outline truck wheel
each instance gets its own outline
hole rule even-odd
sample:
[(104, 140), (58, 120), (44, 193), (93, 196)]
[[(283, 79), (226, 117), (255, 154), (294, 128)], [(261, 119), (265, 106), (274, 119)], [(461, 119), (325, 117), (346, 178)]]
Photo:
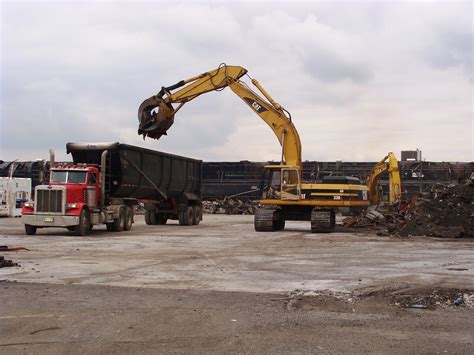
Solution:
[(201, 220), (201, 210), (200, 206), (193, 206), (193, 219), (194, 225), (199, 225), (199, 224)]
[(178, 220), (180, 225), (185, 225), (185, 211), (178, 211)]
[(154, 212), (155, 211), (147, 210), (145, 212), (145, 221), (147, 225), (153, 225), (157, 224), (156, 221), (156, 216)]
[(130, 207), (126, 207), (125, 212), (126, 210), (125, 215), (124, 230), (126, 231), (130, 231), (132, 227), (133, 221), (133, 212), (131, 208)]
[(125, 220), (125, 209), (124, 207), (120, 207), (119, 211), (119, 215), (118, 218), (114, 219), (113, 226), (113, 231), (117, 232), (121, 232), (124, 230)]
[(83, 208), (81, 212), (79, 220), (79, 224), (74, 227), (74, 234), (78, 236), (85, 236), (87, 233), (89, 226), (90, 223), (89, 214), (86, 208)]
[(194, 219), (194, 211), (193, 207), (189, 206), (187, 209), (187, 224), (185, 224), (189, 226), (195, 224)]
[(111, 223), (106, 223), (106, 225), (107, 231), (112, 232), (114, 231), (114, 224), (113, 222)]
[(37, 227), (35, 226), (30, 225), (26, 224), (25, 225), (25, 233), (28, 235), (35, 235), (37, 230)]
[(179, 224), (185, 226), (189, 226), (193, 224), (194, 222), (194, 216), (193, 209), (190, 205), (186, 210), (182, 211), (179, 211)]

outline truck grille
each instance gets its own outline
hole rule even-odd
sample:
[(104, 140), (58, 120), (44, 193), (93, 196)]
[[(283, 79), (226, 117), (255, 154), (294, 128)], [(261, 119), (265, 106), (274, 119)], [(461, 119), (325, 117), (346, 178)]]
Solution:
[(38, 189), (36, 193), (36, 212), (43, 213), (41, 212), (56, 213), (63, 213), (63, 190), (47, 189)]

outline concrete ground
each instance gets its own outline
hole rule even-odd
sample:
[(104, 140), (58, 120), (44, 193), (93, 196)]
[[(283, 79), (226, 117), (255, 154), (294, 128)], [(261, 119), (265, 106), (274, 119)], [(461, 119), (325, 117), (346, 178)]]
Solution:
[(4, 307), (0, 307), (0, 352), (39, 353), (47, 352), (90, 353), (128, 352), (245, 352), (258, 353), (267, 352), (338, 353), (342, 352), (409, 353), (469, 353), (474, 347), (472, 336), (474, 310), (467, 305), (453, 306), (452, 301), (460, 294), (474, 294), (474, 240), (404, 239), (377, 236), (374, 232), (337, 230), (334, 234), (310, 234), (308, 223), (289, 222), (285, 231), (272, 233), (256, 233), (253, 229), (253, 216), (205, 215), (201, 226), (182, 227), (173, 221), (164, 226), (146, 226), (141, 215), (130, 232), (108, 233), (101, 226), (86, 237), (73, 236), (63, 229), (43, 229), (35, 236), (25, 236), (20, 219), (0, 219), (0, 245), (27, 247), (29, 251), (1, 253), (22, 266), (0, 269), (0, 287)]

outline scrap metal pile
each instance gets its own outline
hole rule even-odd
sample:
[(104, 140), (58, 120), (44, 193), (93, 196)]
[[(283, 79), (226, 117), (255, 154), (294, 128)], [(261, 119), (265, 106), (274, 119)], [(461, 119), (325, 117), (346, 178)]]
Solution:
[(0, 268), (6, 267), (10, 267), (19, 266), (18, 263), (16, 263), (11, 260), (5, 259), (5, 257), (4, 256), (0, 256)]
[[(0, 268), (20, 266), (19, 264), (12, 261), (12, 260), (7, 259), (6, 260), (4, 256), (0, 255)], [(24, 247), (10, 247), (6, 245), (0, 245), (0, 252), (15, 252), (25, 250), (25, 251), (29, 251), (30, 250)]]
[(453, 186), (438, 186), (428, 195), (415, 196), (406, 203), (401, 205), (397, 212), (382, 213), (376, 210), (368, 209), (366, 213), (359, 216), (345, 219), (343, 224), (347, 227), (362, 227), (386, 229), (387, 234), (395, 234), (402, 237), (417, 236), (425, 236), (447, 238), (465, 238), (474, 237), (474, 185), (471, 183)]
[(218, 199), (210, 201), (203, 201), (203, 213), (216, 214), (243, 215), (253, 215), (258, 208), (258, 201), (237, 199), (238, 198), (226, 198), (222, 199)]

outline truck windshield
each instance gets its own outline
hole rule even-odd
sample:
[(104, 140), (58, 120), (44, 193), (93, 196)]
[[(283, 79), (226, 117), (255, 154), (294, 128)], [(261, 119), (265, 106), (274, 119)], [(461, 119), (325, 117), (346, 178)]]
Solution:
[(83, 171), (55, 171), (53, 170), (51, 174), (51, 182), (54, 183), (85, 183), (86, 181), (86, 176), (87, 172)]

